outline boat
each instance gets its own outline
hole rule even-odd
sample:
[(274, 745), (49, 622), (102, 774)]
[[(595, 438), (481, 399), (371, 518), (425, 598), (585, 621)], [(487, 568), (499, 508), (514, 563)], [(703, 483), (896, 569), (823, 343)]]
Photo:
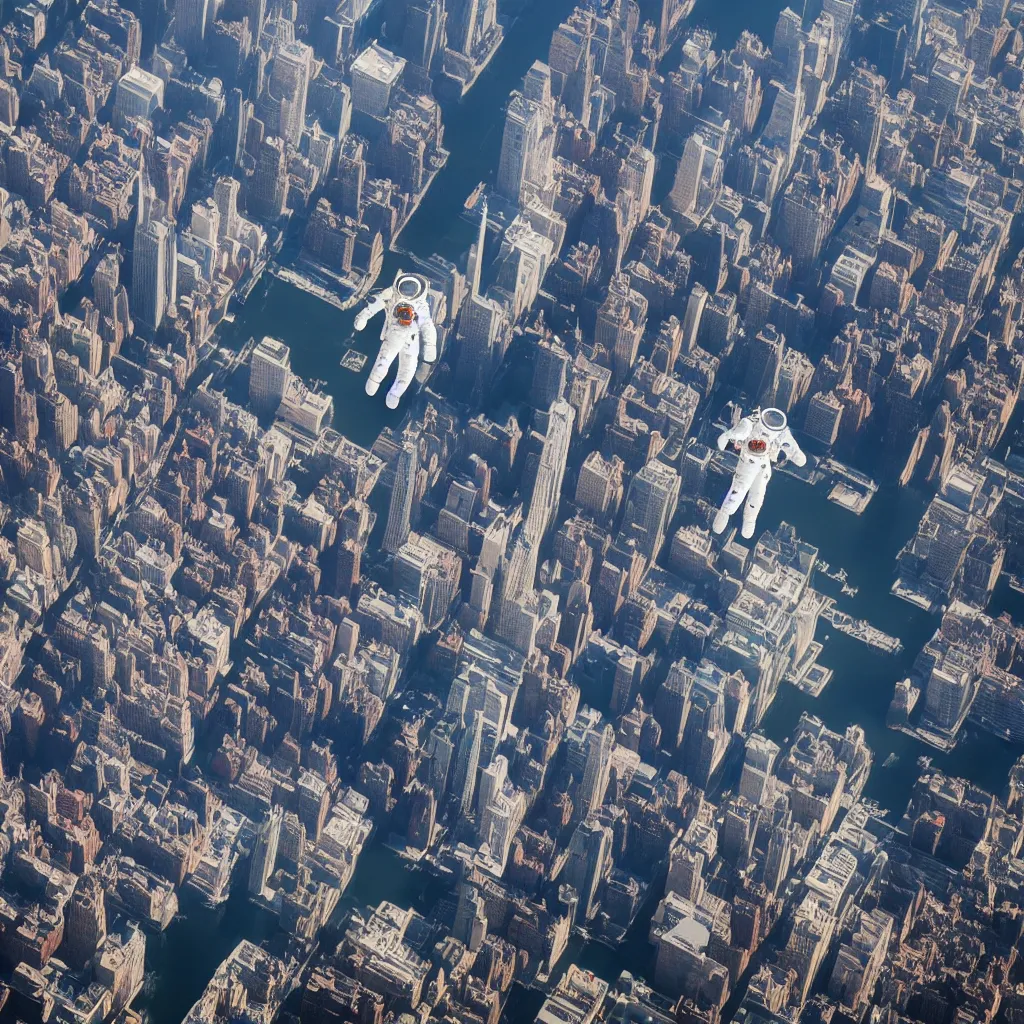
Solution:
[(464, 203), (464, 209), (468, 211), (475, 209), (476, 205), (480, 198), (486, 186), (485, 182), (480, 182), (467, 198)]
[(882, 767), (887, 768), (891, 767), (898, 762), (899, 758), (895, 753), (890, 753), (883, 762)]

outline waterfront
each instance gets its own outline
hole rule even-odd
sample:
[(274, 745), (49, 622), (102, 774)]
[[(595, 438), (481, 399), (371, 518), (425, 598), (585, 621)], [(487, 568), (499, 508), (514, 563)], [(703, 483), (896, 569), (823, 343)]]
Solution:
[[(820, 661), (835, 673), (821, 698), (813, 699), (784, 684), (763, 727), (780, 744), (792, 733), (801, 712), (810, 711), (838, 731), (855, 722), (864, 728), (876, 762), (865, 794), (899, 816), (918, 772), (916, 756), (934, 753), (906, 736), (885, 729), (885, 714), (896, 680), (907, 674), (915, 656), (935, 628), (937, 619), (889, 595), (895, 556), (917, 525), (926, 498), (906, 491), (880, 490), (861, 517), (855, 516), (827, 501), (825, 489), (814, 490), (784, 474), (776, 475), (760, 520), (765, 529), (787, 520), (834, 568), (845, 567), (858, 595), (840, 598), (838, 585), (818, 577), (818, 586), (835, 597), (840, 609), (867, 620), (903, 641), (903, 652), (893, 656), (869, 648), (821, 623), (819, 640), (830, 634)], [(473, 230), (460, 216), (463, 201), (478, 181), (493, 178), (501, 142), (501, 109), (534, 59), (545, 57), (551, 31), (573, 6), (570, 0), (549, 4), (533, 3), (508, 32), (504, 45), (464, 101), (445, 107), (445, 144), (452, 155), (402, 236), (401, 245), (423, 257), (435, 252), (452, 261), (462, 258)], [(335, 400), (335, 427), (361, 445), (369, 445), (384, 426), (399, 424), (404, 411), (389, 412), (381, 399), (367, 400), (363, 393), (364, 375), (343, 369), (338, 362), (349, 347), (374, 356), (378, 341), (374, 328), (352, 336), (352, 316), (267, 274), (234, 322), (221, 333), (221, 343), (237, 348), (251, 335), (271, 334), (291, 346), (293, 370), (309, 379), (318, 379)], [(243, 936), (257, 941), (272, 934), (275, 922), (238, 893), (220, 910), (191, 909), (161, 937), (150, 940), (148, 986), (136, 1004), (152, 1024), (180, 1022), (223, 958)], [(386, 897), (402, 905), (418, 905), (424, 880), (376, 842), (362, 857), (346, 902), (375, 903)], [(968, 777), (1000, 794), (1016, 751), (997, 740), (968, 732), (953, 754), (933, 757), (937, 767)], [(744, 28), (759, 32), (769, 43), (780, 3), (749, 0), (722, 5), (700, 0), (691, 22), (716, 30), (719, 45), (730, 45)], [(650, 968), (651, 948), (646, 941), (647, 913), (642, 914), (620, 951), (576, 941), (560, 966), (576, 960), (610, 981), (624, 967), (642, 975)], [(380, 281), (388, 284), (402, 262), (400, 253), (387, 253)], [(538, 997), (516, 1001), (515, 1022), (531, 1020)], [(891, 752), (900, 759), (888, 770), (881, 764)]]

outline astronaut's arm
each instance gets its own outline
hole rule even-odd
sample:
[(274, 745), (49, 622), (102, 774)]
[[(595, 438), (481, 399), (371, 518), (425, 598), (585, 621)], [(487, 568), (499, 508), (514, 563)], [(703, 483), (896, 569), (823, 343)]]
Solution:
[(797, 467), (801, 467), (805, 465), (807, 460), (806, 456), (797, 443), (789, 429), (786, 430), (778, 449), (779, 453), (784, 453), (788, 462), (792, 462)]
[(425, 313), (419, 314), (418, 320), (421, 342), (421, 358), (428, 363), (434, 363), (437, 357), (437, 332), (428, 307)]
[(390, 296), (391, 289), (385, 289), (376, 294), (368, 301), (366, 306), (356, 314), (354, 325), (355, 331), (360, 331), (364, 329), (368, 321), (379, 312), (387, 307)]
[(719, 450), (724, 451), (728, 446), (730, 442), (737, 441), (742, 441), (749, 437), (753, 427), (752, 421), (748, 418), (744, 417), (734, 426), (723, 432), (718, 438), (717, 443)]

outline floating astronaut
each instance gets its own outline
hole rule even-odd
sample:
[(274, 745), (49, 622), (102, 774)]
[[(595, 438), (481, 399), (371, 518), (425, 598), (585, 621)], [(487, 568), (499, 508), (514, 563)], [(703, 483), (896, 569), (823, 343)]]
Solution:
[(420, 355), (427, 364), (436, 360), (436, 329), (427, 299), (428, 284), (420, 275), (399, 272), (393, 285), (374, 296), (356, 316), (354, 326), (356, 331), (363, 330), (371, 318), (381, 311), (385, 310), (385, 320), (380, 336), (382, 343), (377, 357), (370, 371), (365, 390), (368, 395), (374, 395), (385, 378), (394, 360), (398, 358), (397, 376), (386, 396), (386, 406), (394, 410), (415, 375)]
[(719, 450), (725, 451), (730, 442), (734, 443), (740, 452), (739, 460), (728, 492), (713, 522), (712, 529), (717, 535), (724, 531), (731, 516), (746, 499), (743, 515), (741, 535), (748, 540), (754, 535), (757, 516), (762, 506), (771, 472), (771, 466), (783, 455), (797, 466), (806, 464), (806, 456), (797, 444), (788, 427), (786, 415), (780, 409), (770, 408), (762, 411), (756, 410), (720, 435), (717, 442)]

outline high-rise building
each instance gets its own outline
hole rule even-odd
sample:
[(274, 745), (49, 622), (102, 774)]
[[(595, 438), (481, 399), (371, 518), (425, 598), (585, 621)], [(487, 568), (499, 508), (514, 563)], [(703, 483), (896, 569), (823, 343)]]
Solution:
[(106, 919), (104, 890), (96, 871), (80, 875), (72, 895), (65, 908), (65, 928), (60, 957), (69, 965), (76, 969), (84, 968), (92, 959), (106, 937)]
[(606, 460), (599, 451), (595, 450), (586, 457), (578, 473), (575, 494), (575, 502), (584, 512), (603, 520), (609, 519), (617, 512), (622, 496), (624, 463), (616, 454)]
[(259, 829), (256, 846), (252, 856), (249, 880), (249, 892), (253, 895), (259, 896), (264, 893), (267, 883), (275, 868), (279, 845), (284, 811), (280, 805), (275, 804), (271, 810), (270, 816)]
[(175, 39), (188, 55), (191, 64), (202, 57), (208, 21), (211, 21), (211, 0), (176, 0), (174, 8), (174, 33)]
[(680, 476), (673, 468), (662, 462), (655, 460), (646, 464), (634, 477), (630, 484), (627, 494), (623, 525), (637, 541), (637, 548), (652, 561), (657, 558), (677, 507), (681, 484)]
[(392, 94), (396, 90), (406, 65), (406, 60), (374, 42), (357, 56), (351, 67), (352, 85), (352, 103), (355, 111), (375, 118), (385, 118), (390, 106)]
[(551, 179), (554, 138), (553, 124), (554, 106), (550, 89), (551, 72), (548, 66), (538, 61), (534, 63), (524, 80), (523, 92), (513, 92), (507, 108), (497, 178), (497, 193), (514, 202), (518, 203), (524, 183), (543, 187)]
[(299, 146), (305, 124), (305, 117), (309, 84), (312, 73), (313, 53), (311, 47), (299, 41), (286, 41), (278, 44), (275, 50), (266, 87), (270, 98), (279, 111), (279, 119), (275, 129), (269, 133), (279, 135), (287, 145), (295, 148)]
[(595, 341), (612, 354), (616, 379), (625, 380), (637, 358), (640, 340), (645, 330), (648, 307), (647, 298), (631, 287), (629, 276), (616, 273), (609, 284), (607, 296), (599, 309), (595, 331)]
[(287, 207), (288, 182), (286, 148), (284, 140), (278, 137), (272, 136), (264, 139), (259, 149), (256, 168), (249, 185), (249, 210), (258, 217), (270, 221), (280, 218)]
[(673, 186), (669, 198), (670, 205), (679, 213), (685, 215), (693, 212), (706, 170), (714, 166), (717, 156), (701, 135), (695, 132), (688, 138), (678, 165)]
[(174, 225), (167, 219), (165, 203), (157, 199), (143, 164), (139, 177), (137, 216), (133, 247), (132, 306), (137, 320), (150, 332), (155, 332), (160, 326), (164, 316), (175, 305), (177, 294), (177, 249)]
[[(804, 90), (799, 71), (794, 86), (790, 88), (785, 85), (780, 85), (768, 123), (762, 135), (761, 141), (766, 145), (779, 147), (784, 155), (786, 168), (791, 166), (803, 134), (804, 120)], [(800, 55), (798, 60), (802, 62), (803, 43), (799, 45)]]
[(547, 409), (554, 402), (564, 397), (568, 376), (568, 371), (572, 361), (571, 357), (558, 338), (544, 339), (539, 340), (534, 359), (534, 371), (531, 392), (531, 401), (539, 409)]
[(594, 917), (598, 910), (597, 895), (611, 854), (612, 834), (611, 829), (599, 823), (596, 818), (588, 816), (585, 820), (579, 823), (570, 841), (565, 864), (560, 879), (573, 886), (579, 897), (579, 907), (585, 922)]
[(710, 692), (708, 687), (696, 686), (692, 691), (683, 746), (683, 763), (687, 776), (697, 785), (705, 789), (719, 765), (728, 746), (729, 734), (725, 724), (724, 700), (721, 692)]
[(115, 302), (119, 286), (119, 277), (120, 261), (117, 252), (108, 252), (98, 263), (92, 279), (94, 302), (102, 315), (111, 318), (114, 314)]
[(133, 250), (132, 307), (139, 322), (152, 330), (158, 329), (168, 308), (168, 282), (175, 272), (169, 265), (169, 253), (174, 251), (173, 230), (160, 221), (152, 221), (136, 230)]
[(157, 109), (162, 108), (164, 100), (164, 83), (161, 79), (138, 66), (134, 66), (119, 80), (116, 89), (113, 116), (115, 124), (122, 125), (129, 118), (151, 118)]
[(214, 199), (219, 212), (219, 229), (223, 238), (237, 238), (240, 221), (240, 216), (238, 210), (238, 199), (241, 188), (240, 182), (230, 177), (220, 177), (217, 181), (214, 188)]
[(487, 923), (485, 903), (477, 888), (467, 882), (463, 882), (460, 886), (458, 902), (452, 932), (452, 936), (461, 942), (473, 953), (479, 949), (487, 934)]
[(850, 305), (856, 305), (860, 291), (867, 275), (874, 263), (874, 257), (852, 246), (847, 246), (837, 259), (832, 269), (829, 280), (842, 294), (846, 303)]
[(288, 390), (292, 375), (290, 368), (290, 350), (288, 346), (274, 338), (265, 336), (254, 349), (250, 364), (249, 395), (250, 407), (259, 414), (275, 413)]
[(788, 349), (783, 357), (778, 374), (778, 382), (775, 393), (774, 405), (788, 414), (806, 396), (813, 378), (815, 367), (808, 357), (795, 349)]
[(462, 814), (467, 814), (473, 805), (473, 797), (476, 789), (483, 730), (483, 713), (477, 710), (472, 712), (470, 719), (463, 729), (457, 755), (452, 787)]
[(595, 813), (603, 803), (609, 780), (612, 753), (615, 745), (614, 730), (609, 723), (602, 728), (592, 730), (587, 734), (586, 745), (586, 755), (583, 774), (578, 790), (576, 816), (582, 820)]
[(477, 34), (477, 25), (480, 14), (481, 0), (451, 0), (451, 9), (447, 27), (446, 38), (448, 47), (467, 56), (472, 55)]
[(826, 447), (833, 445), (838, 438), (843, 412), (843, 404), (833, 391), (816, 393), (810, 400), (804, 425), (804, 433)]
[(415, 0), (408, 6), (402, 41), (403, 54), (425, 79), (429, 79), (435, 70), (445, 31), (447, 19), (444, 0)]
[(772, 325), (767, 323), (750, 343), (750, 350), (747, 371), (744, 383), (744, 390), (754, 405), (770, 405), (774, 404), (780, 368), (785, 350), (785, 336)]
[(416, 446), (412, 441), (406, 440), (402, 445), (397, 457), (387, 522), (382, 546), (384, 551), (395, 555), (404, 544), (409, 536), (411, 525), (411, 516), (418, 461)]
[(476, 242), (472, 245), (468, 259), (467, 275), (471, 296), (475, 297), (480, 295), (482, 269), (486, 246), (488, 207), (486, 196), (482, 199), (481, 214)]
[(548, 411), (548, 426), (524, 526), (524, 531), (537, 546), (553, 524), (558, 510), (563, 480), (573, 433), (575, 410), (566, 400), (560, 398), (551, 405)]
[(748, 739), (745, 752), (745, 756), (738, 793), (754, 806), (760, 806), (770, 793), (770, 786), (776, 760), (780, 752), (779, 746), (758, 732)]
[(503, 788), (508, 777), (508, 759), (503, 755), (498, 755), (489, 765), (481, 770), (479, 776), (479, 786), (477, 796), (477, 814), (480, 819), (487, 807)]
[[(53, 387), (46, 392), (36, 392), (38, 417), (43, 438), (62, 452), (67, 450), (77, 441), (80, 417), (78, 407), (62, 392)], [(10, 407), (13, 413), (14, 406), (13, 400)]]

